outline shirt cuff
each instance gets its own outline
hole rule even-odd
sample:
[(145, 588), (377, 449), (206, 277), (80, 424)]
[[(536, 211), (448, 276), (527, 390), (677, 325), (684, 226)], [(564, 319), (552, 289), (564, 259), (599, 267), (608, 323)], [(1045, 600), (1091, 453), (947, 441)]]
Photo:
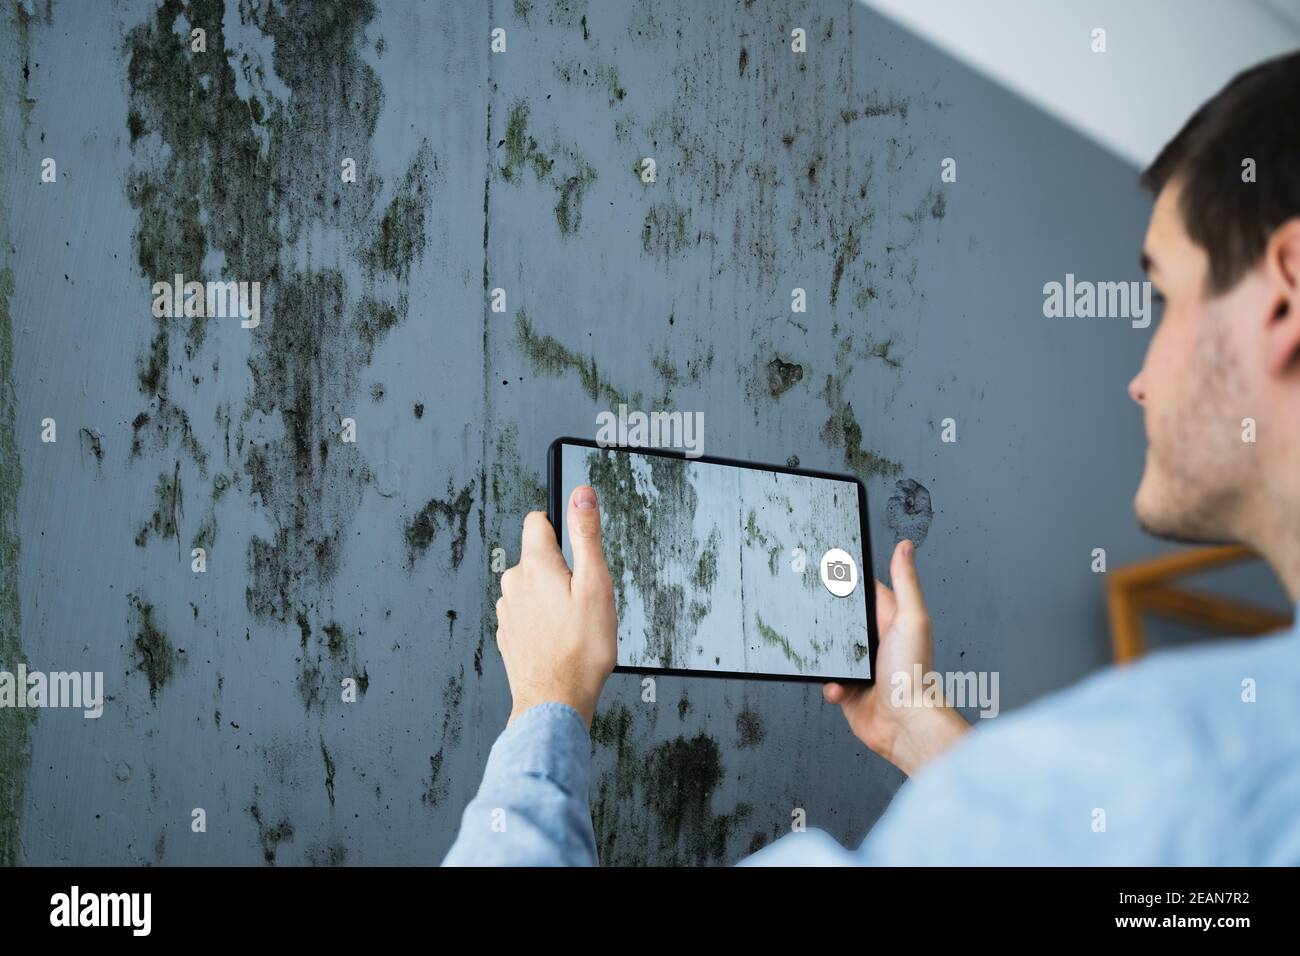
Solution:
[(559, 702), (545, 702), (531, 707), (509, 724), (493, 745), (485, 768), (484, 783), (503, 781), (520, 774), (543, 777), (555, 783), (569, 794), (586, 799), (589, 791), (591, 748), (588, 728), (575, 708)]

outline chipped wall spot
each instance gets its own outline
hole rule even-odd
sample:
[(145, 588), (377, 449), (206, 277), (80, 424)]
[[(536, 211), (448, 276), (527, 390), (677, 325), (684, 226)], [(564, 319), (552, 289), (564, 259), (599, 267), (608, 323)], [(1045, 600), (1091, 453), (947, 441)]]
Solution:
[(769, 391), (773, 398), (778, 398), (796, 384), (802, 380), (804, 372), (802, 365), (784, 361), (778, 356), (773, 356), (767, 365), (767, 379)]
[(931, 495), (927, 488), (913, 479), (907, 478), (896, 481), (894, 493), (889, 498), (886, 511), (888, 525), (894, 533), (895, 543), (904, 539), (910, 540), (918, 547), (923, 543), (928, 533), (933, 517)]

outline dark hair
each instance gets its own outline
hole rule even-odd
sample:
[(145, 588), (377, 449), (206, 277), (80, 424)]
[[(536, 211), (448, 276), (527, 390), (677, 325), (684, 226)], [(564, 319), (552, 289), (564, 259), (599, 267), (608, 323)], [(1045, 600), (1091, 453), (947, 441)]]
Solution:
[[(1156, 194), (1173, 180), (1181, 186), (1180, 211), (1189, 237), (1209, 254), (1209, 291), (1214, 295), (1228, 291), (1259, 261), (1274, 230), (1292, 217), (1300, 216), (1300, 51), (1267, 61), (1237, 75), (1215, 96), (1200, 107), (1142, 175), (1141, 184)], [(1256, 182), (1243, 182), (1243, 163), (1248, 157), (1256, 162)]]

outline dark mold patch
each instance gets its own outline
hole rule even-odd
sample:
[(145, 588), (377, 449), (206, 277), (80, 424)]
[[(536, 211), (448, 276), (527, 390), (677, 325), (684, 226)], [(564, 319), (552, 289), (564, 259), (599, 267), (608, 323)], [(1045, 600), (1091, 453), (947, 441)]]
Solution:
[(643, 252), (662, 260), (673, 258), (684, 252), (692, 243), (689, 208), (670, 200), (653, 205), (645, 214), (641, 235)]
[[(20, 542), (18, 527), (18, 506), (22, 475), (16, 436), (16, 397), (12, 318), (9, 304), (14, 292), (13, 272), (3, 267), (0, 271), (0, 665), (11, 671), (27, 660), (22, 648), (21, 603), (19, 592)], [(20, 817), (31, 758), (29, 732), (36, 713), (33, 709), (0, 708), (0, 868), (21, 864)]]
[[(372, 273), (385, 272), (399, 279), (409, 277), (413, 263), (422, 256), (426, 246), (425, 218), (431, 199), (431, 174), (436, 168), (436, 163), (426, 142), (410, 164), (381, 218), (377, 235), (366, 250), (365, 257)], [(406, 310), (404, 302), (400, 314), (405, 315)]]
[(444, 751), (440, 748), (437, 754), (430, 756), (430, 776), (421, 799), (424, 804), (431, 807), (437, 807), (446, 798), (448, 791), (447, 783), (442, 777), (442, 769), (444, 758)]
[(736, 715), (737, 746), (741, 748), (756, 747), (766, 739), (766, 729), (760, 714), (746, 706)]
[(578, 174), (567, 177), (559, 187), (559, 195), (555, 208), (555, 214), (561, 233), (567, 235), (575, 233), (581, 224), (582, 212), (582, 205), (586, 189), (596, 178), (595, 169), (584, 164)]
[(631, 742), (632, 714), (621, 704), (593, 720), (593, 755), (604, 749), (613, 749), (613, 768), (599, 776), (593, 808), (593, 825), (602, 866), (723, 863), (736, 828), (751, 817), (752, 808), (742, 803), (730, 814), (713, 813), (713, 794), (724, 777), (719, 746), (713, 738), (703, 733), (690, 738), (678, 736), (641, 753)]
[(148, 682), (150, 699), (156, 705), (158, 692), (172, 679), (180, 661), (179, 654), (156, 621), (154, 606), (133, 592), (128, 598), (133, 611), (134, 629), (131, 652), (134, 669), (144, 674)]
[(323, 738), (320, 739), (320, 748), (324, 763), (325, 775), (325, 787), (331, 808), (335, 806), (335, 765), (332, 757), (327, 748)]
[(283, 818), (277, 823), (273, 825), (264, 819), (263, 815), (257, 804), (253, 803), (249, 808), (249, 812), (257, 826), (259, 842), (262, 848), (264, 861), (268, 865), (275, 865), (277, 852), (281, 844), (294, 840), (294, 828), (292, 824), (287, 818)]
[(367, 365), (377, 344), (382, 341), (389, 331), (403, 321), (407, 311), (407, 303), (404, 295), (399, 301), (401, 306), (367, 296), (358, 303), (355, 320), (357, 333), (366, 349)]
[(413, 568), (418, 558), (427, 552), (436, 536), (444, 529), (453, 531), (451, 546), (451, 567), (458, 570), (463, 559), (468, 535), (469, 514), (473, 503), (475, 482), (472, 480), (457, 493), (449, 479), (446, 499), (431, 499), (405, 527), (404, 532), (408, 567)]
[[(299, 668), (297, 689), (305, 710), (323, 709), (327, 701), (337, 701), (341, 693), (343, 679), (354, 679), (361, 697), (368, 691), (369, 678), (365, 668), (359, 663), (356, 650), (359, 634), (344, 628), (335, 621), (330, 621), (318, 630), (311, 630), (306, 613), (297, 618), (301, 653), (297, 660)], [(327, 756), (328, 787), (332, 787), (333, 769), (322, 740), (322, 752)]]
[(102, 465), (104, 454), (102, 443), (103, 435), (97, 430), (82, 426), (79, 431), (80, 442), (83, 453), (89, 453), (95, 460), (97, 464)]
[[(200, 363), (206, 335), (250, 336), (252, 385), (241, 414), (225, 411), (228, 458), (231, 417), (240, 422), (235, 454), (274, 532), (248, 540), (246, 602), (251, 615), (291, 624), (314, 614), (337, 574), (342, 538), (349, 531), (370, 475), (357, 444), (340, 442), (341, 417), (356, 406), (361, 374), (376, 345), (407, 317), (408, 297), (400, 289), (426, 249), (425, 220), (438, 179), (438, 162), (426, 143), (417, 151), (381, 209), (382, 178), (369, 172), (350, 184), (338, 177), (340, 155), (355, 159), (360, 171), (374, 168), (370, 145), (384, 95), (377, 75), (369, 64), (366, 32), (377, 10), (370, 0), (228, 6), (220, 0), (165, 1), (152, 18), (126, 35), (129, 96), (127, 119), (134, 161), (126, 192), (139, 217), (134, 238), (139, 268), (148, 283), (183, 273), (187, 280), (234, 279), (261, 284), (261, 325), (251, 330), (225, 320), (159, 318), (138, 363), (140, 388), (150, 403), (134, 422), (133, 456), (166, 449), (178, 439), (202, 467), (199, 448), (169, 390), (169, 371)], [(340, 269), (304, 269), (297, 251), (316, 229), (337, 236), (371, 278), (362, 297), (350, 296)], [(325, 648), (304, 647), (298, 684), (310, 705), (317, 702), (325, 670), (341, 667)], [(207, 31), (207, 54), (191, 54), (183, 23), (202, 23)], [(236, 15), (242, 35), (260, 32), (266, 44), (226, 36), (226, 27)], [(224, 263), (221, 277), (205, 275), (204, 264), (217, 255)]]
[(161, 472), (155, 486), (155, 506), (153, 514), (149, 520), (137, 533), (134, 543), (139, 547), (144, 547), (152, 533), (162, 539), (176, 539), (179, 555), (180, 547), (179, 518), (183, 513), (183, 504), (179, 460), (171, 473)]
[(924, 486), (912, 479), (906, 478), (896, 481), (894, 492), (887, 502), (887, 522), (894, 534), (895, 543), (904, 539), (910, 540), (918, 547), (924, 542), (932, 522), (933, 514), (930, 492)]
[(690, 600), (682, 584), (662, 582), (659, 570), (668, 563), (688, 562), (702, 580), (717, 570), (709, 556), (710, 547), (716, 552), (717, 538), (711, 537), (703, 547), (693, 531), (697, 496), (679, 459), (648, 457), (649, 483), (633, 472), (632, 457), (595, 449), (588, 453), (587, 470), (605, 515), (605, 548), (620, 618), (626, 606), (629, 583), (640, 596), (645, 608), (645, 648), (650, 658), (666, 669), (684, 661), (695, 636), (698, 623), (708, 613), (707, 590), (696, 587)]
[(307, 850), (306, 859), (307, 865), (314, 867), (338, 867), (346, 864), (348, 857), (348, 849), (339, 842), (334, 841), (327, 844), (315, 843)]

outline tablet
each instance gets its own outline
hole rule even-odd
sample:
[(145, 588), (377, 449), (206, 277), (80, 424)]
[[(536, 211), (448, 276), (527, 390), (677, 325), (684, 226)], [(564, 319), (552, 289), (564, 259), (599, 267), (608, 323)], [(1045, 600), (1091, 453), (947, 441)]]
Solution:
[(853, 476), (643, 448), (608, 447), (589, 440), (565, 437), (552, 442), (548, 455), (548, 511), (566, 560), (573, 560), (564, 519), (570, 493), (579, 485), (590, 484), (599, 496), (604, 548), (614, 588), (618, 625), (616, 671), (859, 683), (873, 683), (878, 640), (865, 485)]

